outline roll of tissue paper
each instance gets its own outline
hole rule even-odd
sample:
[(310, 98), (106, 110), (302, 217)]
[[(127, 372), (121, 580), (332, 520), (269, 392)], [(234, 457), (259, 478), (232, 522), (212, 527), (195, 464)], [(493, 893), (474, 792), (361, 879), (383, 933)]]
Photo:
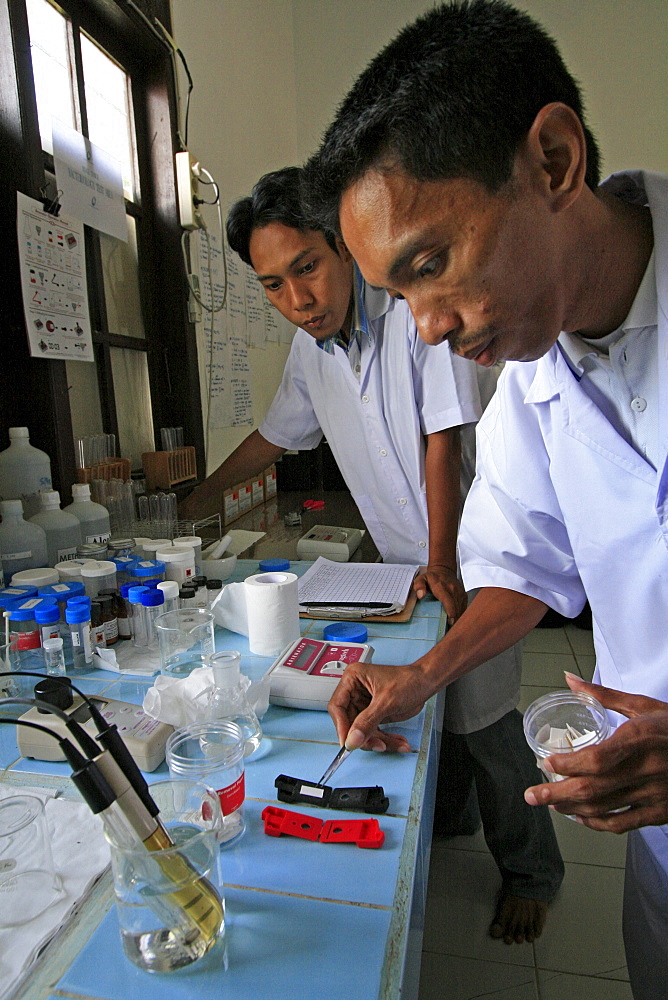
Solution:
[(276, 656), (291, 642), (300, 636), (297, 579), (295, 574), (284, 572), (268, 572), (249, 577), (242, 583), (227, 584), (213, 603), (211, 610), (218, 625), (248, 636), (250, 652), (263, 656)]
[(258, 655), (269, 656), (277, 656), (287, 644), (299, 638), (300, 632), (298, 600), (298, 578), (294, 573), (280, 572), (268, 572), (249, 577), (244, 582), (248, 620), (248, 634), (250, 651)]

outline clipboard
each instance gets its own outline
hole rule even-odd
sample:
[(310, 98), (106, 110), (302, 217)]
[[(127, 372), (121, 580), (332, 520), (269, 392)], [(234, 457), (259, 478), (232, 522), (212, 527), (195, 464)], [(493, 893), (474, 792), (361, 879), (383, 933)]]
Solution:
[(411, 590), (405, 605), (402, 610), (392, 615), (356, 616), (352, 613), (341, 616), (337, 616), (336, 619), (326, 618), (315, 613), (299, 612), (300, 618), (304, 618), (325, 621), (359, 621), (365, 624), (370, 623), (404, 623), (410, 621), (413, 612), (417, 602), (417, 596), (414, 590)]

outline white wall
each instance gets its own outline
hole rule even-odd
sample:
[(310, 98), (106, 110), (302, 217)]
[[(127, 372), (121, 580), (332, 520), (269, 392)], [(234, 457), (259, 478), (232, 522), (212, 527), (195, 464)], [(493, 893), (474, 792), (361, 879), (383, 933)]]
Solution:
[[(223, 212), (235, 198), (247, 194), (262, 172), (302, 161), (314, 150), (337, 105), (368, 61), (404, 25), (434, 5), (430, 0), (172, 0), (175, 38), (185, 53), (195, 84), (191, 104), (189, 147), (221, 184)], [(668, 170), (668, 132), (666, 128), (668, 25), (668, 1), (659, 0), (516, 0), (517, 4), (538, 19), (556, 39), (568, 65), (583, 88), (590, 125), (601, 145), (604, 174), (623, 167), (638, 166), (664, 171)], [(251, 349), (256, 425), (265, 412), (279, 381), (286, 349), (272, 345), (265, 350)], [(249, 427), (214, 432), (208, 469), (212, 470), (248, 432)]]

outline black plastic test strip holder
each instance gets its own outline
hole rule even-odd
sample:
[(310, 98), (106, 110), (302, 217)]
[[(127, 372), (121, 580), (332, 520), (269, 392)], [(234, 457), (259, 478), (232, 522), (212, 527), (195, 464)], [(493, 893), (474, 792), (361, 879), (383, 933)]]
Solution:
[(390, 800), (385, 796), (383, 786), (339, 788), (335, 789), (329, 786), (322, 786), (315, 783), (280, 774), (275, 780), (278, 801), (293, 803), (304, 802), (330, 809), (357, 811), (373, 814), (381, 814), (387, 812)]

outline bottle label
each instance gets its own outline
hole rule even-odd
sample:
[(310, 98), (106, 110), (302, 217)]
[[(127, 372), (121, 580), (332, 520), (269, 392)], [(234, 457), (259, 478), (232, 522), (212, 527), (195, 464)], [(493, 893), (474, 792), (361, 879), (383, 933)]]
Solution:
[(76, 544), (75, 546), (57, 550), (57, 561), (59, 562), (71, 560), (77, 558), (77, 549)]
[(241, 775), (230, 785), (218, 790), (217, 792), (221, 805), (222, 812), (224, 816), (229, 815), (242, 806), (245, 796), (245, 773), (242, 771)]
[(118, 623), (117, 618), (112, 618), (104, 623), (104, 629), (107, 645), (114, 643), (118, 639), (119, 635)]
[(59, 628), (57, 623), (41, 627), (42, 644), (46, 639), (55, 638), (60, 638), (60, 633)]
[(85, 536), (85, 543), (87, 544), (96, 543), (100, 544), (106, 542), (110, 536), (110, 532), (103, 532), (98, 534), (90, 535)]
[(132, 633), (131, 632), (130, 623), (128, 617), (120, 617), (117, 619), (118, 623), (118, 633), (120, 638), (130, 638)]
[(19, 651), (40, 648), (41, 644), (39, 630), (35, 630), (30, 632), (19, 632), (14, 634), (17, 638), (16, 647)]
[(19, 552), (13, 553), (4, 553), (2, 556), (3, 561), (7, 562), (11, 561), (28, 559), (32, 557), (32, 553), (31, 549), (26, 551)]

